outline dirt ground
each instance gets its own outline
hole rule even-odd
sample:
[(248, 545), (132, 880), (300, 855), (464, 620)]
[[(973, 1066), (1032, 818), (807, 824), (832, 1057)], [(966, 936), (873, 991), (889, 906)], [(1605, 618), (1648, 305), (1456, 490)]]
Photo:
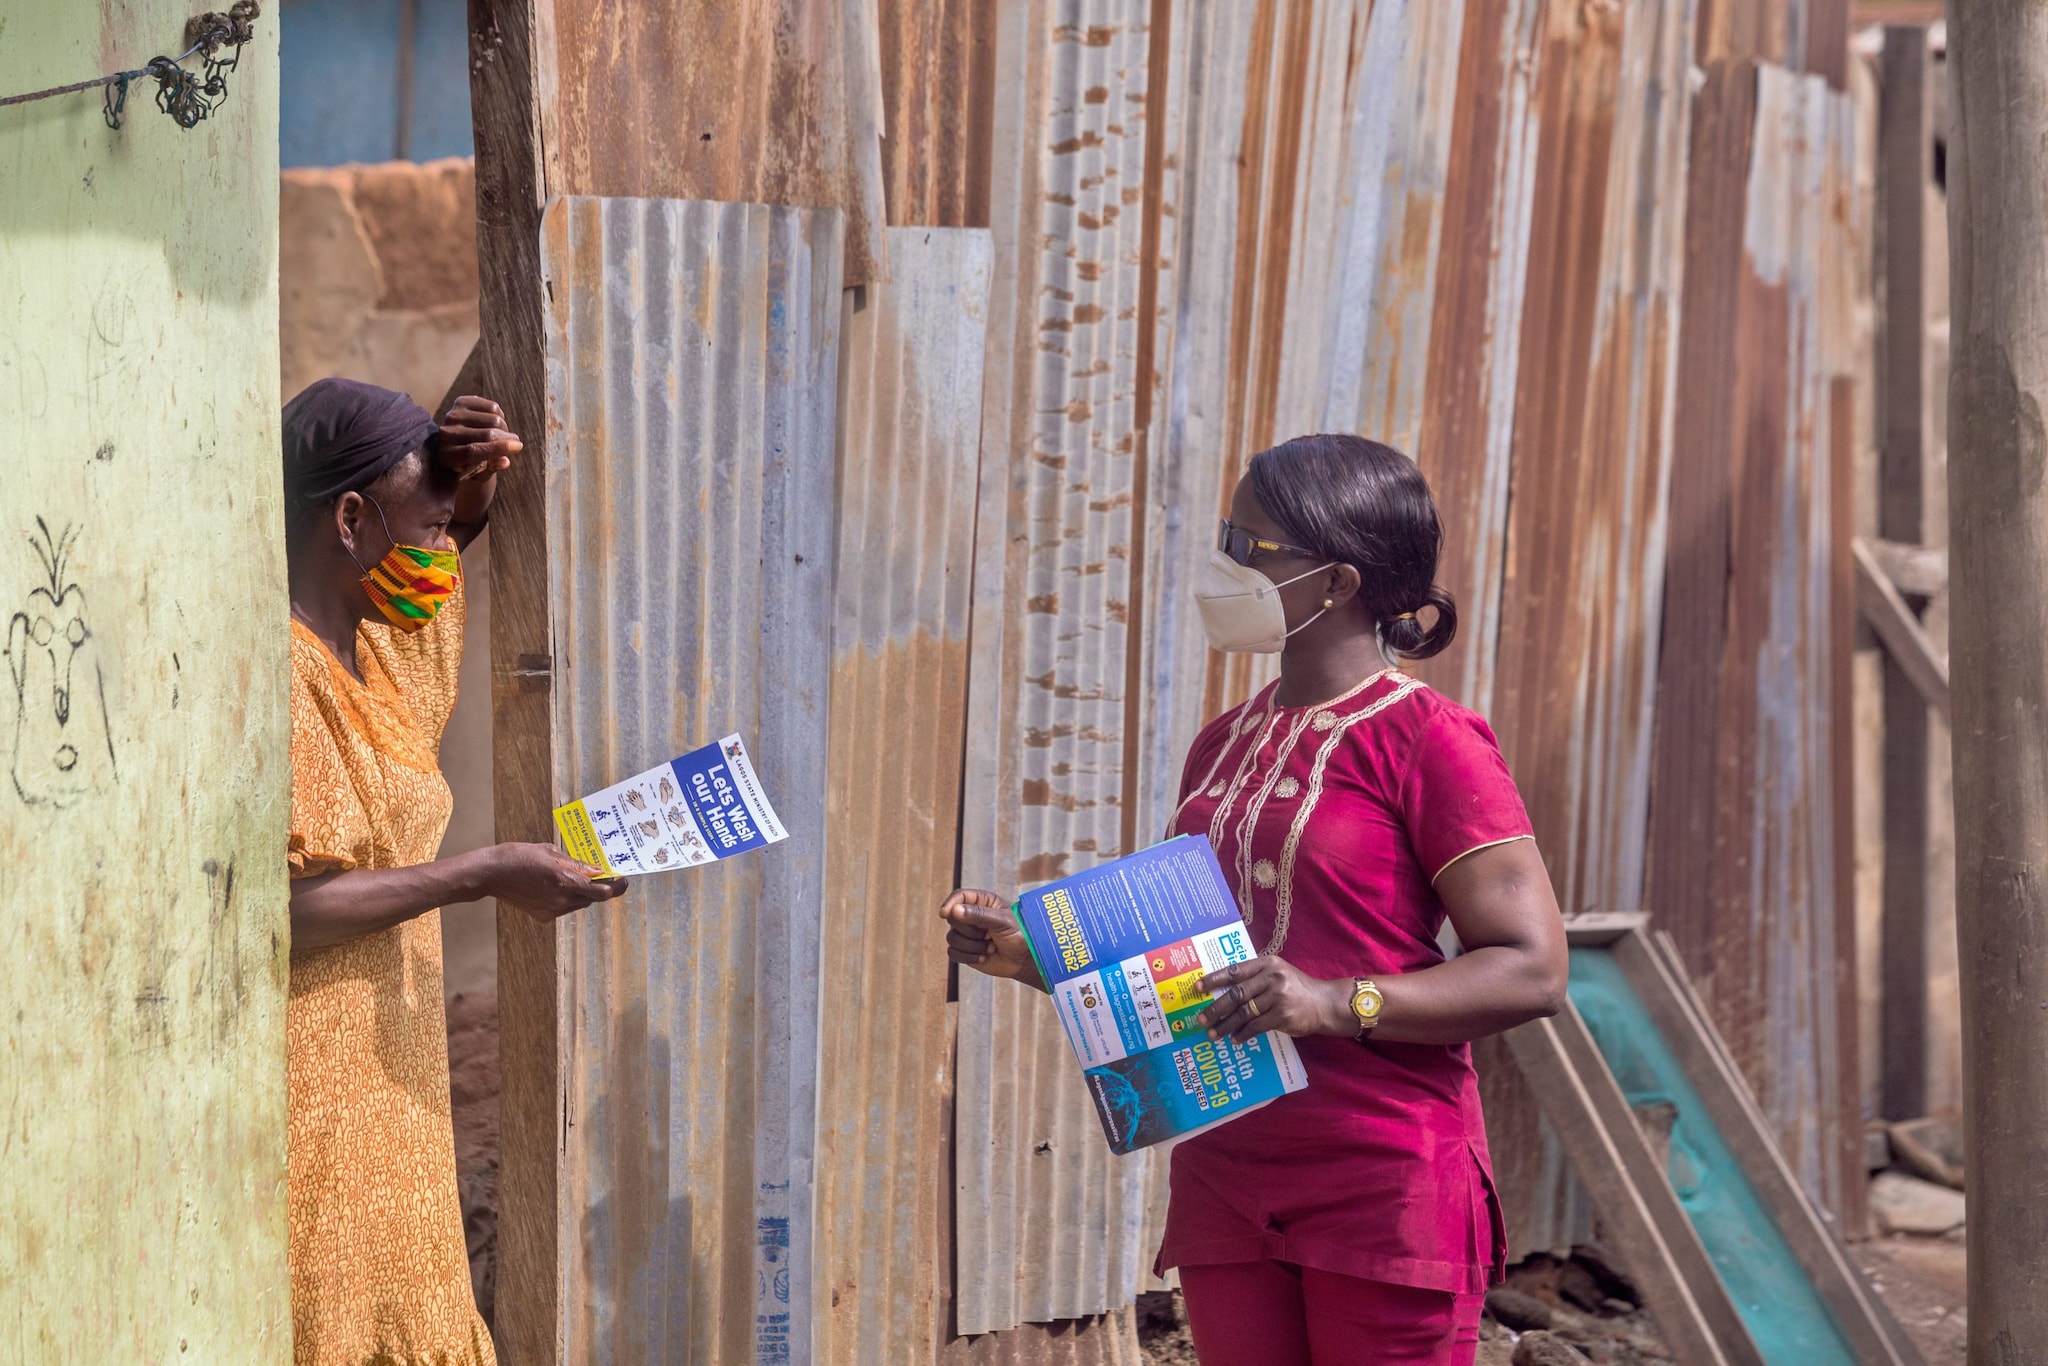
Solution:
[(1158, 1292), (1139, 1295), (1137, 1307), (1137, 1323), (1140, 1346), (1148, 1366), (1197, 1366), (1197, 1360), (1189, 1334), (1184, 1309), (1178, 1292)]
[(1931, 1238), (1895, 1235), (1852, 1246), (1852, 1256), (1876, 1285), (1879, 1294), (1926, 1358), (1927, 1366), (1963, 1366), (1966, 1360), (1966, 1254), (1960, 1234)]

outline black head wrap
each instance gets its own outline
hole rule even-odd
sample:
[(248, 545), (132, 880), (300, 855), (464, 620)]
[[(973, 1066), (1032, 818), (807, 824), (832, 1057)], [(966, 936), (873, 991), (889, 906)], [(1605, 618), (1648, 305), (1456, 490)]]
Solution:
[(330, 377), (314, 383), (285, 405), (283, 412), (284, 485), (288, 504), (294, 511), (330, 502), (343, 494), (366, 488), (410, 452), (421, 449), (440, 430), (427, 411), (403, 394), (357, 381)]

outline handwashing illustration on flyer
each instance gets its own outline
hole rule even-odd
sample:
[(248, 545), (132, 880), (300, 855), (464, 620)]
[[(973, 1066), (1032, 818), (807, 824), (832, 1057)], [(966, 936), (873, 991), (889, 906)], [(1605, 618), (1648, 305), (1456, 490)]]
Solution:
[(610, 876), (628, 876), (700, 866), (787, 839), (787, 834), (766, 797), (740, 736), (732, 735), (554, 810), (554, 818), (566, 852)]

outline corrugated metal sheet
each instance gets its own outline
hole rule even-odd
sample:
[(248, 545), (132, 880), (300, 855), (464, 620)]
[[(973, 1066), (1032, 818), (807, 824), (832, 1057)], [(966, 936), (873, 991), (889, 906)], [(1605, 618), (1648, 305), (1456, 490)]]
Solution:
[(938, 1366), (1145, 1366), (1145, 1352), (1140, 1348), (1136, 1313), (1126, 1305), (1120, 1309), (1088, 1319), (1070, 1319), (1061, 1323), (1026, 1323), (1000, 1332), (952, 1339), (938, 1355)]
[(1859, 219), (1851, 210), (1853, 111), (1818, 79), (1733, 63), (1709, 74), (1693, 143), (1691, 200), (1695, 207), (1677, 411), (1692, 448), (1673, 483), (1669, 605), (1657, 702), (1656, 788), (1650, 873), (1652, 899), (1804, 1184), (1830, 1210), (1852, 1199), (1854, 1010), (1840, 957), (1847, 893), (1835, 717), (1844, 714), (1845, 603), (1834, 558), (1846, 525), (1851, 291), (1845, 273)]
[(880, 144), (883, 118), (881, 68), (874, 0), (675, 0), (661, 4), (600, 0), (546, 9), (553, 43), (540, 66), (550, 184), (590, 195), (667, 197), (835, 207), (846, 211), (847, 284), (886, 278), (886, 212)]
[(832, 623), (833, 508), (842, 218), (838, 211), (672, 201), (569, 198), (550, 205), (542, 223), (547, 335), (550, 585), (554, 621), (556, 786), (563, 796), (589, 790), (732, 730), (746, 735), (790, 840), (735, 862), (637, 881), (627, 899), (565, 922), (560, 1001), (564, 1123), (559, 1210), (565, 1361), (811, 1361), (812, 1177)]
[(1820, 75), (1839, 91), (1845, 87), (1851, 0), (1700, 0), (1700, 14), (1697, 27), (1697, 60), (1702, 64), (1746, 58)]
[(1266, 109), (1272, 85), (1273, 28), (1265, 8), (1222, 0), (1198, 0), (1178, 12), (1168, 37), (1168, 85), (1157, 105), (1168, 122), (1156, 189), (1166, 207), (1155, 261), (1161, 289), (1154, 346), (1156, 394), (1148, 448), (1142, 683), (1145, 704), (1136, 715), (1140, 749), (1134, 824), (1142, 839), (1162, 835), (1177, 799), (1181, 758), (1208, 716), (1211, 657), (1190, 593), (1192, 574), (1214, 539), (1214, 525), (1245, 458), (1260, 439), (1248, 434), (1250, 336), (1261, 307), (1261, 195), (1270, 180)]
[(991, 249), (985, 230), (890, 229), (893, 281), (871, 286), (849, 307), (844, 326), (823, 958), (832, 982), (832, 1026), (822, 1033), (818, 1094), (818, 1362), (894, 1364), (928, 1357), (940, 1339), (941, 1220), (950, 1212), (933, 1158), (945, 1147), (953, 1041), (948, 1025), (946, 952), (933, 910), (952, 887), (958, 825), (981, 394)]
[(1327, 229), (1316, 211), (1302, 215), (1302, 257), (1316, 267), (1303, 272), (1293, 291), (1284, 367), (1290, 382), (1313, 375), (1320, 381), (1312, 391), (1280, 403), (1277, 440), (1315, 430), (1356, 432), (1415, 453), (1421, 425), (1455, 97), (1466, 25), (1464, 0), (1376, 0), (1357, 59), (1335, 47), (1328, 56), (1352, 77), (1345, 104), (1349, 118), (1341, 172), (1318, 195), (1306, 186), (1305, 204), (1333, 203), (1336, 221)]
[[(1321, 426), (1321, 395), (1288, 381), (1290, 353), (1299, 362), (1301, 347), (1289, 344), (1296, 327), (1324, 330), (1307, 320), (1326, 307), (1327, 234), (1356, 192), (1349, 150), (1360, 86), (1351, 80), (1368, 37), (1371, 7), (1351, 0), (1311, 5), (1259, 5), (1250, 29), (1218, 34), (1225, 39), (1242, 35), (1239, 47), (1217, 46), (1215, 59), (1243, 67), (1240, 129), (1190, 149), (1188, 156), (1209, 161), (1210, 192), (1224, 192), (1218, 177), (1237, 161), (1235, 234), (1227, 243), (1236, 261), (1224, 359), (1231, 420), (1220, 449), (1200, 453), (1198, 459), (1221, 462), (1217, 511), (1225, 507), (1250, 455), (1308, 426)], [(1270, 682), (1278, 667), (1274, 657), (1210, 653), (1205, 658), (1204, 720)], [(1211, 513), (1201, 517), (1186, 548), (1196, 563), (1208, 547)], [(1312, 235), (1309, 225), (1321, 220), (1324, 235)]]
[(996, 8), (982, 0), (876, 0), (884, 114), (883, 169), (890, 223), (906, 226), (985, 227), (989, 218), (989, 150)]
[[(1487, 707), (1531, 811), (1560, 902), (1568, 912), (1638, 907), (1647, 837), (1653, 684), (1660, 630), (1679, 296), (1683, 269), (1692, 2), (1672, 0), (1548, 22), (1536, 106), (1542, 144), (1534, 169), (1529, 253), (1546, 268), (1531, 269), (1520, 344), (1511, 505)], [(1515, 1251), (1564, 1246), (1590, 1236), (1587, 1202), (1505, 1049), (1480, 1048), (1488, 1118)]]
[(1146, 686), (1137, 828), (1149, 838), (1162, 831), (1177, 791), (1180, 759), (1203, 721), (1270, 679), (1274, 660), (1210, 653), (1186, 592), (1249, 455), (1281, 439), (1316, 430), (1360, 431), (1413, 446), (1420, 426), (1454, 87), (1466, 27), (1465, 6), (1382, 1), (1280, 7), (1198, 3), (1175, 22), (1169, 62), (1167, 155), (1160, 171), (1160, 192), (1170, 208), (1159, 248), (1158, 411), (1151, 442), (1143, 676)]
[(1049, 1324), (1028, 1323), (1009, 1330), (950, 1341), (938, 1355), (939, 1366), (1146, 1366), (1146, 1358), (1137, 1339), (1134, 1310), (1127, 1306), (1106, 1314), (1086, 1319)]
[[(0, 110), (8, 189), (0, 198), (0, 417), (21, 439), (0, 496), (0, 995), (7, 1009), (0, 1073), (0, 1361), (47, 1363), (286, 1360), (292, 1345), (286, 1198), (287, 832), (291, 815), (289, 618), (280, 459), (277, 227), (278, 29), (273, 5), (259, 21), (215, 117), (185, 131), (134, 90), (120, 131), (105, 128), (97, 90)], [(32, 91), (170, 51), (194, 10), (181, 0), (141, 0), (117, 7), (9, 5), (0, 50), (0, 92)], [(419, 963), (414, 980), (438, 1005), (438, 963)]]
[[(991, 209), (996, 256), (983, 419), (984, 457), (962, 849), (964, 877), (1010, 891), (1116, 854), (1124, 837), (1125, 703), (1137, 472), (1135, 423), (1143, 286), (1143, 199), (1149, 58), (1146, 0), (1036, 0), (1004, 9), (997, 35)], [(1117, 1160), (1109, 1152), (1065, 1043), (1041, 996), (962, 973), (956, 1144), (957, 1327), (963, 1334), (1098, 1313), (1131, 1300), (1148, 1250), (1139, 1247), (1147, 1159)]]
[(1467, 0), (1445, 203), (1423, 417), (1415, 456), (1432, 487), (1447, 534), (1438, 577), (1459, 603), (1461, 631), (1450, 650), (1421, 668), (1424, 677), (1482, 712), (1491, 706), (1506, 542), (1510, 471), (1539, 130), (1537, 92), (1545, 49), (1542, 0)]
[(1660, 619), (1679, 288), (1683, 266), (1692, 0), (1665, 0), (1605, 11), (1589, 26), (1553, 24), (1541, 88), (1544, 147), (1538, 164), (1531, 250), (1547, 267), (1530, 281), (1516, 422), (1515, 465), (1492, 718), (1531, 809), (1560, 901), (1567, 911), (1631, 909), (1641, 905), (1652, 691)]

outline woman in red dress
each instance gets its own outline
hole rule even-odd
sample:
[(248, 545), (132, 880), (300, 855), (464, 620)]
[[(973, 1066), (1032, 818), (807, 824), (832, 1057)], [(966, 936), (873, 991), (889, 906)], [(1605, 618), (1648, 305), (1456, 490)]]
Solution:
[[(1505, 1246), (1468, 1042), (1560, 1009), (1568, 965), (1560, 915), (1521, 800), (1487, 723), (1391, 664), (1438, 654), (1456, 633), (1454, 602), (1433, 583), (1442, 531), (1426, 482), (1405, 455), (1360, 437), (1303, 436), (1254, 457), (1196, 593), (1215, 648), (1282, 654), (1279, 681), (1207, 725), (1190, 749), (1171, 833), (1208, 835), (1262, 955), (1206, 979), (1217, 1000), (1201, 1018), (1213, 1036), (1282, 1031), (1297, 1038), (1310, 1085), (1236, 1120), (1198, 1133), (1173, 1149), (1168, 1222), (1156, 1269), (1179, 1268), (1197, 1353), (1204, 1366), (1468, 1365), (1474, 1360), (1484, 1289), (1501, 1274)], [(1002, 896), (962, 889), (944, 903), (951, 960), (1044, 989)], [(1447, 960), (1437, 939), (1447, 917), (1462, 951)]]

